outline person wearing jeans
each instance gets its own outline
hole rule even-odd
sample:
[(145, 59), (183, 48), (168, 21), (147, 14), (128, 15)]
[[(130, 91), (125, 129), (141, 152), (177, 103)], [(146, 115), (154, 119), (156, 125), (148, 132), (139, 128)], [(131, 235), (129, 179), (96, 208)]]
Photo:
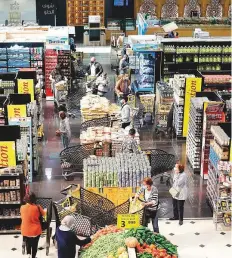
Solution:
[(55, 132), (60, 135), (61, 139), (64, 149), (68, 147), (70, 142), (71, 136), (71, 132), (70, 128), (69, 119), (67, 117), (65, 112), (63, 111), (62, 110), (59, 114), (60, 118), (60, 129)]
[(185, 200), (187, 199), (188, 195), (187, 180), (187, 176), (185, 172), (184, 171), (184, 165), (177, 163), (175, 166), (174, 170), (173, 187), (174, 188), (178, 191), (178, 194), (174, 197), (173, 198), (173, 216), (175, 216), (169, 219), (171, 220), (179, 220), (179, 225), (183, 225), (184, 207)]
[(150, 219), (151, 219), (153, 227), (154, 232), (159, 233), (158, 218), (158, 209), (160, 208), (158, 194), (158, 190), (153, 184), (153, 182), (151, 178), (147, 177), (148, 178), (144, 178), (142, 188), (141, 186), (140, 190), (136, 193), (134, 201), (136, 201), (137, 198), (139, 198), (140, 194), (143, 194), (144, 198), (143, 207), (144, 205), (145, 212), (144, 217), (144, 221), (143, 225), (146, 226), (148, 225)]
[(36, 205), (36, 197), (34, 193), (30, 193), (25, 196), (25, 200), (26, 204), (21, 206), (20, 212), (22, 221), (21, 228), (21, 232), (23, 237), (23, 241), (26, 246), (26, 250), (28, 255), (32, 258), (36, 258), (36, 257), (38, 246), (39, 239), (42, 232), (42, 230), (40, 220), (40, 215), (45, 216), (45, 212), (40, 205)]
[(121, 118), (122, 126), (120, 126), (124, 129), (128, 126), (130, 125), (131, 121), (131, 110), (129, 104), (127, 103), (128, 101), (128, 97), (126, 96), (124, 96), (121, 101)]

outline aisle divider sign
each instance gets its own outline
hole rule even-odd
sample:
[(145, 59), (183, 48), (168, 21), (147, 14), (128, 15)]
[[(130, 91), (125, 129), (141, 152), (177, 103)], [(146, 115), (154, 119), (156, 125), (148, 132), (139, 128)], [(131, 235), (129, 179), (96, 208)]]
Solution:
[(136, 228), (140, 226), (140, 221), (139, 214), (118, 214), (117, 219), (117, 227), (120, 228), (127, 229)]
[(0, 142), (0, 167), (12, 167), (16, 166), (16, 161), (15, 142), (13, 141), (4, 141)]
[(31, 96), (31, 101), (34, 101), (34, 83), (33, 79), (18, 79), (18, 93), (21, 94), (30, 94)]
[(27, 117), (27, 114), (26, 105), (8, 105), (7, 107), (8, 115), (8, 119), (15, 118), (23, 118)]
[(201, 92), (202, 80), (202, 78), (186, 78), (186, 87), (185, 91), (184, 110), (184, 116), (183, 127), (183, 131), (182, 135), (183, 137), (187, 137), (188, 131), (189, 116), (191, 99), (192, 97), (196, 97), (196, 92)]

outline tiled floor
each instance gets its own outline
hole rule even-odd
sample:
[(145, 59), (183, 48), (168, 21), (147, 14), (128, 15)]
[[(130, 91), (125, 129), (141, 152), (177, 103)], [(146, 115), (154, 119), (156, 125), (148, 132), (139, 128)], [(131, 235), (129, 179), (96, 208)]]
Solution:
[[(169, 240), (174, 244), (178, 246), (178, 250), (179, 258), (227, 258), (231, 257), (232, 249), (231, 232), (223, 231), (215, 231), (214, 225), (212, 220), (185, 220), (183, 225), (179, 227), (178, 222), (170, 222), (166, 220), (160, 220), (159, 224), (160, 228), (160, 232)], [(11, 235), (6, 236), (0, 235), (0, 258), (16, 258), (27, 257), (26, 255), (22, 256), (22, 250), (21, 246), (22, 240), (21, 236), (17, 235), (18, 236)], [(52, 243), (51, 246), (49, 256), (45, 256), (45, 238), (40, 239), (39, 248), (42, 249), (38, 251), (37, 257), (40, 258), (50, 257), (53, 258), (57, 257), (56, 250)]]

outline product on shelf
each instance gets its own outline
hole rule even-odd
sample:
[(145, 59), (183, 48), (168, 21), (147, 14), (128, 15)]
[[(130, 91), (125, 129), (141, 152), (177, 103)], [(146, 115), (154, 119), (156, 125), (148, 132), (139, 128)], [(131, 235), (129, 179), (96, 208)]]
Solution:
[(232, 81), (232, 76), (230, 75), (221, 75), (217, 74), (219, 75), (206, 75), (202, 76), (204, 77), (204, 82), (207, 84), (222, 84), (231, 83)]
[(203, 112), (204, 102), (208, 102), (208, 98), (204, 97), (194, 97), (196, 98), (191, 98), (191, 103), (190, 108), (188, 132), (186, 144), (186, 154), (193, 170), (200, 170), (201, 158), (202, 135), (203, 127)]
[(213, 138), (213, 136), (211, 132), (211, 127), (212, 125), (216, 125), (221, 122), (224, 122), (225, 117), (223, 112), (224, 104), (221, 102), (215, 102), (211, 101), (213, 102), (208, 102), (204, 103), (204, 108), (203, 129), (202, 141), (201, 158), (201, 176), (205, 179), (207, 179), (208, 175), (208, 165), (210, 149), (210, 142)]
[(86, 25), (88, 24), (88, 17), (91, 15), (100, 15), (101, 19), (101, 24), (104, 24), (104, 8), (105, 4), (104, 0), (67, 0), (67, 25), (75, 26)]
[(101, 188), (105, 186), (134, 187), (140, 186), (143, 178), (151, 175), (151, 169), (148, 158), (145, 154), (127, 154), (117, 153), (115, 157), (90, 157), (84, 160), (84, 169), (83, 167), (84, 175), (84, 187), (99, 187)]
[(231, 227), (231, 213), (232, 209), (231, 205), (232, 191), (231, 193), (232, 181), (232, 164), (229, 157), (229, 152), (231, 141), (230, 139), (224, 130), (224, 127), (228, 127), (227, 130), (231, 129), (231, 124), (222, 124), (222, 126), (212, 126), (211, 130), (213, 138), (210, 143), (210, 149), (208, 169), (207, 193), (207, 197), (214, 211), (214, 220), (217, 229), (217, 225), (222, 223), (227, 227)]

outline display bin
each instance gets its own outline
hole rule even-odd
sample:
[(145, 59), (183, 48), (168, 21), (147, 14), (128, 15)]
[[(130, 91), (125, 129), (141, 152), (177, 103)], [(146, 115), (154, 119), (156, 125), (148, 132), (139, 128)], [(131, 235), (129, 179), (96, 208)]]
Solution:
[(91, 156), (91, 149), (87, 147), (89, 146), (87, 145), (79, 145), (75, 146), (69, 147), (60, 152), (60, 157), (62, 172), (62, 174), (66, 180), (67, 178), (77, 173), (82, 173), (83, 171), (83, 160), (89, 156), (90, 154)]
[[(60, 226), (63, 218), (68, 215), (72, 216), (74, 219), (74, 224), (73, 229), (74, 231), (77, 235), (87, 237), (92, 235), (97, 232), (100, 229), (94, 225), (91, 218), (80, 214), (75, 210), (75, 212), (72, 211), (67, 209), (68, 208), (63, 205), (66, 201), (66, 197), (57, 202), (54, 202), (53, 205), (56, 221), (56, 227)], [(80, 200), (77, 199), (73, 197), (69, 197), (71, 203), (70, 204), (76, 203), (80, 205)], [(77, 209), (81, 209), (79, 208), (77, 207)]]
[(82, 123), (81, 126), (80, 131), (85, 130), (86, 132), (87, 128), (91, 127), (95, 127), (100, 126), (110, 127), (111, 121), (109, 117), (108, 116), (106, 117), (95, 119), (89, 120)]
[(173, 169), (176, 163), (176, 159), (175, 156), (164, 151), (159, 149), (149, 149), (145, 150), (142, 150), (146, 152), (150, 160), (151, 166), (151, 175), (152, 177), (156, 176), (165, 172), (167, 172)]
[[(43, 209), (47, 209), (46, 217), (47, 225), (48, 225), (47, 228), (42, 234), (43, 235), (46, 237), (46, 254), (48, 257), (49, 253), (50, 245), (50, 241), (52, 234), (52, 228), (50, 226), (52, 218), (52, 198), (37, 198), (36, 203), (36, 205), (40, 205)], [(26, 243), (24, 242), (23, 241), (22, 248), (22, 253), (25, 254)]]

